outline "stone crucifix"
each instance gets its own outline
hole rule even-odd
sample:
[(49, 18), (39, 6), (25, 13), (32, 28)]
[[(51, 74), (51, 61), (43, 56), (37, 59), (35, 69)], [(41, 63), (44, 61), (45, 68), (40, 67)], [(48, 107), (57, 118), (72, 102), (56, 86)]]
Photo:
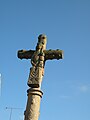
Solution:
[(18, 58), (23, 59), (31, 59), (32, 68), (31, 66), (30, 71), (30, 72), (29, 76), (28, 81), (27, 83), (30, 88), (27, 90), (28, 96), (27, 104), (25, 114), (24, 112), (25, 118), (24, 120), (38, 120), (38, 119), (40, 112), (39, 113), (40, 105), (40, 100), (43, 94), (43, 93), (40, 89), (42, 81), (42, 79), (44, 75), (44, 69), (45, 63), (47, 60), (51, 60), (56, 59), (58, 60), (63, 58), (63, 51), (58, 49), (56, 50), (46, 50), (46, 46), (47, 40), (46, 35), (42, 34), (40, 36), (39, 34), (38, 40), (37, 47), (36, 45), (36, 50), (27, 50), (29, 51), (23, 50), (19, 50), (18, 53)]

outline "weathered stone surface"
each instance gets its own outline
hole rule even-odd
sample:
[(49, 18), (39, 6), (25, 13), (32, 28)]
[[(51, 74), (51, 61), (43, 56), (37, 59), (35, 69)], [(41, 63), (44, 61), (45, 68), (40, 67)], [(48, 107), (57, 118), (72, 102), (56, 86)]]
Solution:
[(45, 35), (41, 34), (40, 36), (39, 34), (38, 40), (37, 47), (36, 45), (36, 50), (28, 50), (30, 51), (23, 50), (19, 50), (17, 56), (19, 57), (17, 58), (24, 59), (31, 59), (32, 68), (31, 66), (30, 71), (30, 72), (27, 84), (28, 84), (29, 87), (32, 87), (27, 91), (28, 93), (28, 99), (25, 113), (24, 113), (25, 115), (25, 119), (23, 120), (38, 120), (39, 115), (40, 111), (39, 113), (40, 105), (40, 101), (43, 94), (41, 90), (40, 89), (42, 81), (42, 79), (44, 75), (44, 68), (46, 60), (51, 60), (56, 59), (58, 60), (63, 58), (63, 51), (58, 49), (56, 50), (46, 50), (46, 47), (47, 39)]
[[(44, 50), (45, 58), (45, 60), (49, 60), (50, 58), (50, 60), (57, 59), (63, 59), (63, 50), (53, 50), (49, 49), (51, 50)], [(32, 55), (34, 54), (35, 50), (27, 50), (29, 51), (23, 50), (19, 50), (17, 54), (18, 58), (23, 59), (31, 59)]]
[(31, 87), (35, 88), (36, 86), (36, 88), (41, 86), (42, 79), (43, 75), (43, 71), (44, 69), (40, 67), (37, 67), (37, 69), (34, 67), (33, 66), (30, 70), (29, 78), (28, 79), (28, 83), (27, 83), (29, 87)]
[(23, 120), (38, 120), (38, 119), (40, 112), (40, 104), (41, 98), (43, 94), (41, 90), (38, 88), (32, 88), (27, 91), (28, 93), (28, 99), (25, 113), (25, 119)]
[(38, 37), (38, 41), (35, 52), (34, 53), (31, 58), (31, 62), (32, 66), (30, 70), (30, 72), (28, 82), (28, 86), (31, 87), (40, 87), (43, 75), (44, 65), (44, 60), (45, 62), (44, 57), (45, 56), (44, 51), (46, 47), (46, 40), (47, 42), (46, 37), (45, 35), (41, 35)]
[(50, 50), (52, 49), (48, 50), (44, 50), (46, 49), (46, 45), (47, 41), (46, 35), (41, 34), (40, 36), (39, 34), (38, 40), (37, 47), (36, 45), (36, 50), (28, 50), (30, 51), (23, 50), (19, 50), (18, 53), (18, 58), (23, 59), (23, 58), (27, 59), (31, 59), (31, 61), (32, 67), (31, 67), (29, 76), (28, 81), (27, 83), (29, 87), (40, 87), (41, 83), (44, 73), (44, 69), (45, 61), (47, 60), (51, 60), (56, 59), (58, 60), (63, 58), (63, 51), (58, 49), (56, 50)]

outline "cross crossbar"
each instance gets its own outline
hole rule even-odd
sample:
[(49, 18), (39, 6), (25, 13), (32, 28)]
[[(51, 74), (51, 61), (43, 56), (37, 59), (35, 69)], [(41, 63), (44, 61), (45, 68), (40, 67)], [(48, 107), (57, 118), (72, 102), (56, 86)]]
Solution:
[[(54, 50), (50, 50), (52, 49), (48, 50), (44, 50), (45, 56), (45, 60), (50, 60), (55, 59), (60, 60), (58, 59), (63, 59), (63, 50), (58, 50), (60, 49)], [(19, 57), (17, 58), (24, 59), (31, 59), (35, 51), (36, 50), (27, 50), (29, 51), (23, 50), (19, 50), (17, 56)]]

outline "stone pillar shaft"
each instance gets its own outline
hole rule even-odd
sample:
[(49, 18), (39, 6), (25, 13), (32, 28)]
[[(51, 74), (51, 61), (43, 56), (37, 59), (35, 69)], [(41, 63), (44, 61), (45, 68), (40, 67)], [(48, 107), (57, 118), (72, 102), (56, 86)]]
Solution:
[(40, 104), (41, 98), (43, 94), (41, 90), (38, 88), (31, 88), (27, 91), (28, 95), (28, 99), (25, 113), (25, 119), (23, 120), (38, 120), (39, 114), (40, 114), (39, 110), (40, 108)]

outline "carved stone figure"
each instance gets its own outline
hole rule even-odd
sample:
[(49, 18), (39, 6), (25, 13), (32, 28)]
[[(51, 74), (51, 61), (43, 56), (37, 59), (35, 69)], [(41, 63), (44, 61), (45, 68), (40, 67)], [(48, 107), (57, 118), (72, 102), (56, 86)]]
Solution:
[(45, 59), (44, 61), (45, 56), (44, 51), (46, 47), (46, 36), (45, 35), (41, 35), (38, 37), (38, 41), (35, 52), (34, 53), (31, 58), (31, 62), (32, 66), (30, 69), (30, 72), (28, 82), (28, 86), (31, 87), (40, 87), (40, 86), (42, 79), (42, 78), (44, 74), (44, 63)]
[(32, 68), (31, 66), (30, 71), (30, 72), (28, 80), (28, 83), (27, 83), (30, 88), (27, 90), (27, 95), (28, 97), (26, 109), (24, 113), (25, 117), (24, 120), (38, 120), (40, 112), (40, 103), (43, 93), (40, 89), (41, 83), (42, 83), (42, 79), (44, 75), (44, 69), (45, 63), (47, 60), (51, 60), (56, 59), (58, 60), (63, 58), (63, 51), (58, 49), (56, 50), (46, 50), (46, 45), (47, 39), (45, 35), (41, 34), (38, 38), (38, 42), (35, 50), (27, 50), (29, 51), (23, 50), (19, 50), (18, 53), (18, 58), (23, 59), (31, 59)]
[(63, 58), (63, 51), (58, 49), (57, 50), (53, 50), (49, 49), (51, 50), (46, 50), (46, 46), (47, 40), (46, 35), (42, 34), (40, 36), (39, 34), (38, 40), (37, 47), (36, 45), (36, 50), (28, 50), (30, 51), (23, 50), (19, 50), (18, 53), (18, 58), (23, 59), (23, 58), (26, 59), (31, 59), (32, 68), (31, 66), (30, 71), (30, 72), (28, 80), (28, 86), (33, 88), (35, 87), (37, 88), (38, 86), (39, 88), (42, 81), (42, 78), (44, 74), (44, 68), (46, 60), (49, 60), (58, 59), (58, 60)]

